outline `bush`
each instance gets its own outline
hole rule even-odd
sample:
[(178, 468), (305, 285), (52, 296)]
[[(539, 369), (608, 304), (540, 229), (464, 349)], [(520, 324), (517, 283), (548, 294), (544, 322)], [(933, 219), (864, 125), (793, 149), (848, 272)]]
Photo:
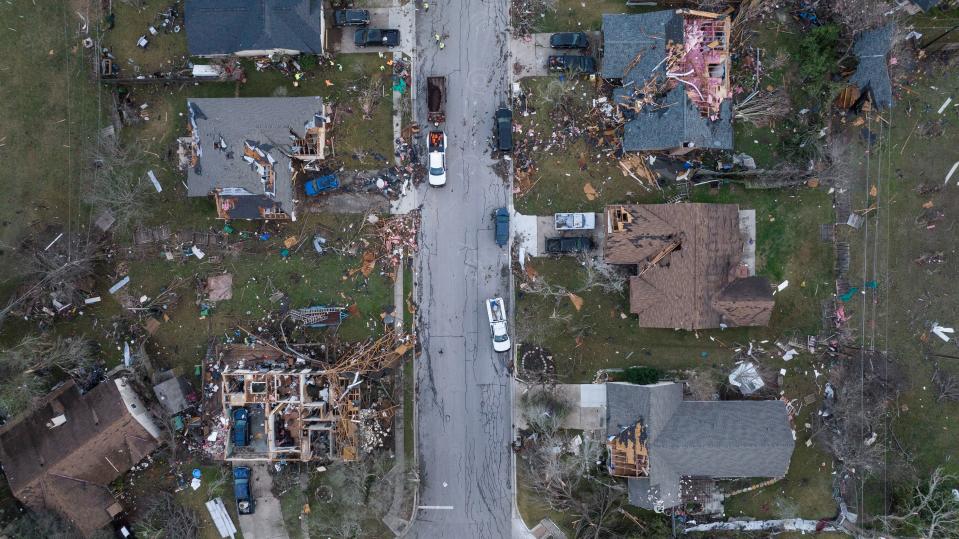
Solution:
[(317, 67), (318, 63), (318, 57), (315, 55), (309, 54), (300, 55), (297, 59), (297, 62), (301, 67), (303, 71), (309, 71)]
[(825, 79), (827, 75), (833, 72), (837, 61), (837, 47), (839, 36), (839, 27), (831, 24), (814, 28), (800, 41), (797, 59), (799, 63), (799, 74), (803, 80), (816, 82)]
[(650, 367), (631, 367), (626, 369), (620, 374), (623, 381), (629, 382), (634, 384), (643, 385), (653, 384), (657, 382), (661, 379), (662, 373), (660, 370)]

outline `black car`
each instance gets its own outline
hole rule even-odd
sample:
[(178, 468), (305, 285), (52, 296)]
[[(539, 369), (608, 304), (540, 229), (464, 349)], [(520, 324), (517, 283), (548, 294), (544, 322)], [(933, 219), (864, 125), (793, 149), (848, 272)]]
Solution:
[(397, 29), (380, 29), (362, 28), (356, 30), (354, 36), (354, 44), (359, 47), (373, 46), (394, 47), (399, 45), (400, 37), (400, 31)]
[(509, 152), (513, 150), (512, 127), (512, 113), (510, 109), (504, 107), (497, 110), (494, 117), (496, 126), (496, 149), (503, 152)]
[(370, 22), (370, 14), (369, 10), (351, 9), (334, 10), (334, 21), (333, 25), (336, 27), (355, 26), (367, 26)]
[(572, 237), (550, 238), (546, 239), (546, 252), (550, 254), (589, 252), (593, 247), (592, 238), (580, 236), (581, 237)]
[(586, 49), (589, 45), (588, 36), (583, 32), (562, 32), (560, 33), (555, 33), (550, 36), (550, 47), (556, 49)]
[(561, 71), (570, 70), (585, 74), (592, 74), (596, 72), (596, 63), (594, 58), (590, 56), (580, 55), (557, 55), (548, 57), (548, 69), (555, 71)]

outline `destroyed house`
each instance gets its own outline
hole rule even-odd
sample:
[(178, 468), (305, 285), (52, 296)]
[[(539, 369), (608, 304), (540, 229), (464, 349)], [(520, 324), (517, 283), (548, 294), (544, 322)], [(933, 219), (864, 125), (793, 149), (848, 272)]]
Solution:
[(323, 54), (325, 41), (323, 3), (316, 0), (186, 0), (184, 15), (187, 35), (187, 46), (191, 56), (212, 57), (232, 55), (246, 57), (280, 55), (294, 55), (302, 53)]
[(160, 431), (142, 402), (129, 384), (123, 379), (104, 381), (83, 395), (72, 381), (62, 385), (41, 399), (33, 410), (6, 423), (0, 430), (0, 461), (14, 496), (33, 510), (55, 510), (75, 525), (85, 537), (107, 525), (122, 509), (109, 488), (110, 483), (128, 471), (159, 446)]
[[(363, 386), (353, 374), (336, 374), (297, 363), (270, 345), (223, 345), (216, 348), (212, 356), (206, 359), (204, 369), (205, 402), (204, 407), (204, 427), (207, 434), (207, 451), (216, 458), (234, 462), (293, 460), (298, 461), (325, 460), (355, 461), (360, 444), (361, 417), (365, 414), (363, 407)], [(237, 429), (246, 429), (246, 435), (238, 434)]]
[(715, 479), (783, 477), (788, 469), (795, 441), (785, 403), (781, 401), (683, 401), (683, 384), (667, 382), (644, 386), (618, 382), (606, 383), (607, 401), (607, 448), (609, 453), (608, 470), (611, 475), (628, 479), (629, 500), (632, 505), (651, 510), (664, 510), (684, 504), (709, 502), (701, 497)]
[(606, 233), (604, 241), (604, 260), (611, 264), (635, 265), (637, 273), (629, 278), (630, 312), (638, 315), (640, 327), (683, 329), (690, 330), (731, 326), (763, 326), (768, 324), (774, 305), (771, 287), (766, 278), (753, 275), (755, 270), (744, 258), (744, 246), (756, 243), (741, 226), (741, 214), (752, 210), (740, 211), (737, 205), (688, 203), (682, 204), (619, 205), (606, 207)]
[(218, 217), (222, 219), (257, 219), (296, 220), (294, 179), (297, 171), (324, 158), (326, 117), (322, 99), (318, 97), (277, 98), (226, 98), (192, 99), (188, 102), (190, 136), (183, 141), (188, 145), (187, 158), (188, 196), (195, 197), (213, 196)]
[(684, 10), (669, 10), (637, 14), (604, 14), (602, 24), (604, 53), (602, 76), (621, 84), (613, 91), (613, 99), (626, 122), (622, 142), (624, 151), (669, 151), (677, 155), (701, 148), (729, 150), (733, 148), (732, 107), (730, 84), (731, 64), (729, 48), (730, 21), (728, 17), (705, 12)]

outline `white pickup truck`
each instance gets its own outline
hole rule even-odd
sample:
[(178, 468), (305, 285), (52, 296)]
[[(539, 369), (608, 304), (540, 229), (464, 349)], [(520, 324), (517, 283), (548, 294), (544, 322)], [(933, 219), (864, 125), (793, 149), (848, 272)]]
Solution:
[(505, 304), (503, 298), (492, 298), (485, 301), (487, 311), (490, 324), (494, 351), (499, 352), (506, 352), (511, 348), (511, 344), (507, 329)]
[(595, 213), (556, 213), (554, 216), (554, 228), (559, 231), (564, 230), (591, 230), (595, 228)]

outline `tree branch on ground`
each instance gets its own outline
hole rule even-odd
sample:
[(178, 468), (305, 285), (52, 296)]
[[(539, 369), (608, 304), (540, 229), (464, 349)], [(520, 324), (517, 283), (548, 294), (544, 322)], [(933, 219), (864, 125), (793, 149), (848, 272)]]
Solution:
[(79, 531), (67, 520), (53, 511), (37, 511), (29, 510), (2, 528), (2, 536), (11, 538), (32, 537), (50, 539), (72, 539), (80, 536)]
[(757, 127), (766, 127), (787, 116), (792, 110), (791, 102), (786, 91), (781, 88), (777, 88), (771, 92), (757, 90), (742, 102), (734, 106), (736, 120), (746, 121)]
[(943, 538), (941, 539), (959, 538), (959, 500), (952, 491), (959, 482), (959, 476), (947, 473), (941, 466), (936, 468), (928, 478), (918, 481), (910, 498), (903, 502), (903, 506), (893, 514), (881, 517), (880, 520), (889, 532), (903, 537), (920, 537), (924, 539)]
[(140, 519), (136, 527), (137, 535), (149, 539), (186, 539), (198, 537), (199, 529), (199, 520), (196, 513), (178, 502), (172, 493), (159, 491), (147, 500)]
[(580, 265), (585, 269), (585, 274), (583, 286), (577, 292), (598, 288), (605, 293), (621, 294), (625, 292), (629, 276), (624, 267), (606, 263), (600, 257), (581, 254), (579, 258)]
[(950, 401), (959, 401), (959, 378), (943, 371), (937, 362), (931, 379), (937, 390), (937, 402)]
[(93, 177), (92, 186), (86, 198), (87, 202), (98, 211), (108, 211), (115, 219), (115, 228), (125, 230), (146, 217), (151, 213), (152, 206), (147, 196), (153, 188), (149, 181), (134, 175), (143, 166), (142, 153), (132, 152), (100, 136), (94, 149), (91, 159), (93, 166)]

